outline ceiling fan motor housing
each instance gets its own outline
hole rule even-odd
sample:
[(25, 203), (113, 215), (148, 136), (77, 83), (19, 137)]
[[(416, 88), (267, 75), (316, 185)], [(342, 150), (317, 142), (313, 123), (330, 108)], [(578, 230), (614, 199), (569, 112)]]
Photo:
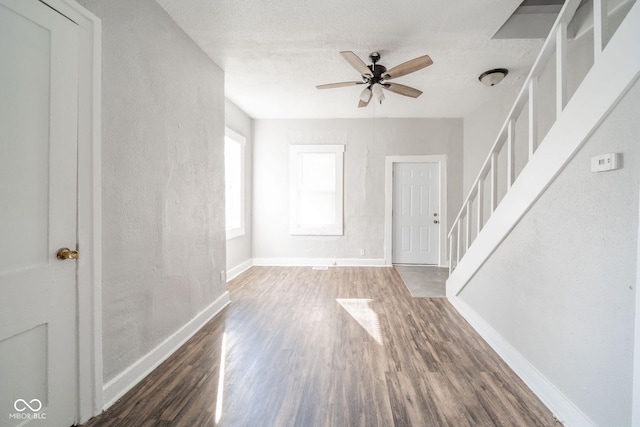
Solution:
[(388, 69), (382, 65), (378, 65), (377, 63), (380, 59), (380, 55), (378, 52), (374, 52), (369, 55), (369, 58), (373, 64), (366, 66), (371, 70), (373, 77), (365, 78), (370, 87), (374, 84), (379, 83), (383, 80), (382, 76)]

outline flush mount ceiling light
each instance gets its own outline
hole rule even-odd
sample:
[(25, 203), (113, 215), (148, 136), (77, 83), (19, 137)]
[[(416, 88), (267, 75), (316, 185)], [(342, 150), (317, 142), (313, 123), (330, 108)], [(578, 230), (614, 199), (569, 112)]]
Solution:
[(478, 78), (479, 81), (487, 86), (493, 86), (501, 82), (508, 73), (508, 70), (504, 68), (498, 68), (496, 69), (488, 70), (481, 74)]

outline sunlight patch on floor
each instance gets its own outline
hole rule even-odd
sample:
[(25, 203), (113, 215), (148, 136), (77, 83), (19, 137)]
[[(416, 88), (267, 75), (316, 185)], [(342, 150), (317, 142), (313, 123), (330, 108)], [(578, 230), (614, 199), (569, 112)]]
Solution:
[(347, 312), (355, 320), (362, 326), (365, 330), (378, 344), (382, 345), (382, 337), (378, 314), (368, 305), (374, 300), (368, 299), (335, 299)]
[(223, 400), (224, 382), (225, 370), (226, 348), (227, 333), (224, 331), (222, 338), (220, 360), (219, 379), (218, 384), (216, 405), (215, 414), (215, 424), (218, 425), (220, 421), (222, 415), (223, 407)]

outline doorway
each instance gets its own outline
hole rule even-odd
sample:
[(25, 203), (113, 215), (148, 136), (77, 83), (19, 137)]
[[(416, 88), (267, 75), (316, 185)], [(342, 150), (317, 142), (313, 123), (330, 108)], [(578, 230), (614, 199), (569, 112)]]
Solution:
[(385, 265), (396, 263), (419, 265), (446, 265), (446, 231), (447, 227), (446, 214), (446, 155), (419, 155), (417, 156), (387, 156), (385, 168)]
[(12, 41), (0, 43), (0, 80), (5, 88), (2, 92), (0, 153), (0, 201), (2, 208), (0, 219), (0, 234), (12, 243), (0, 247), (0, 277), (2, 324), (0, 328), (0, 376), (3, 380), (0, 402), (10, 420), (21, 422), (26, 413), (28, 419), (45, 419), (52, 425), (71, 425), (76, 418), (77, 368), (76, 331), (77, 187), (77, 24), (40, 2), (0, 0), (0, 39)]
[(392, 217), (393, 227), (392, 258), (393, 264), (429, 265), (437, 265), (439, 254), (439, 230), (440, 226), (439, 185), (439, 165), (435, 163), (415, 163), (404, 162), (393, 164), (393, 213)]
[[(100, 99), (99, 20), (75, 2), (68, 0), (0, 0), (0, 53), (2, 57), (0, 99), (0, 144), (3, 155), (0, 159), (0, 234), (7, 239), (0, 256), (0, 363), (3, 382), (0, 403), (7, 425), (22, 424), (27, 420), (45, 420), (46, 425), (69, 425), (87, 418), (101, 409), (102, 370), (101, 366), (100, 271)], [(73, 259), (80, 247), (80, 258)]]

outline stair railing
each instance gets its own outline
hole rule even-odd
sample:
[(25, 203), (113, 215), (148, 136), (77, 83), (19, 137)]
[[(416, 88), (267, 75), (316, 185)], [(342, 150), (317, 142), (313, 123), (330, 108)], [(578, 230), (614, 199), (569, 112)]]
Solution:
[[(506, 144), (506, 191), (509, 191), (516, 179), (516, 151), (515, 147), (516, 121), (528, 105), (528, 143), (527, 158), (523, 159), (526, 165), (535, 153), (539, 139), (538, 130), (540, 96), (538, 84), (539, 79), (555, 54), (555, 122), (562, 113), (568, 101), (567, 78), (567, 28), (581, 3), (581, 0), (566, 0), (552, 28), (503, 125), (467, 196), (448, 234), (449, 244), (449, 273), (453, 271), (498, 205), (498, 155)], [(606, 45), (607, 14), (607, 0), (593, 0), (593, 26), (594, 64)], [(488, 196), (489, 209), (485, 209), (485, 183), (488, 179)], [(472, 219), (475, 214), (475, 234), (472, 225)], [(489, 212), (485, 219), (485, 210)]]

